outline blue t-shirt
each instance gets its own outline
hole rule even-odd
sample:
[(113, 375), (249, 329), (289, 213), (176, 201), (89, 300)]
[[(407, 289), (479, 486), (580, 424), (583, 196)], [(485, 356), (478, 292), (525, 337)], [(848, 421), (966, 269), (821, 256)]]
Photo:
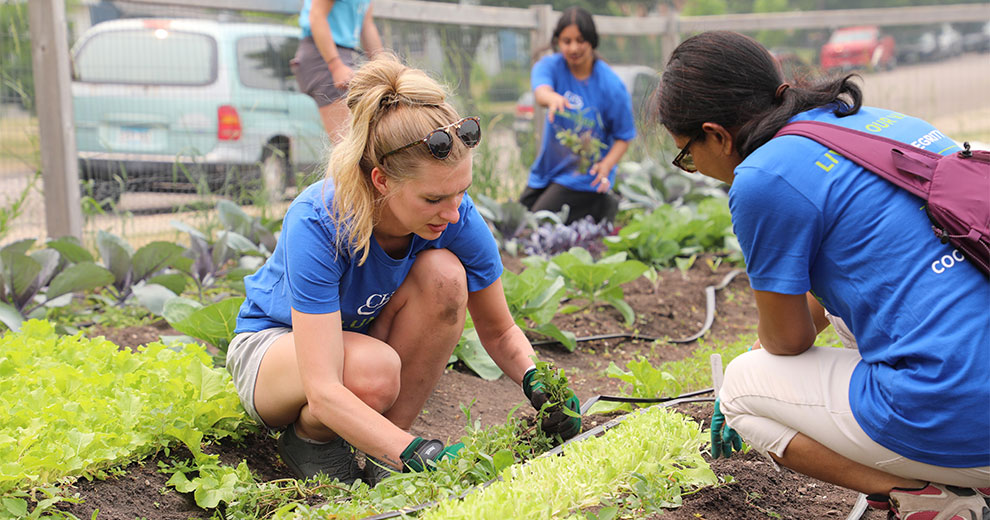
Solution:
[[(336, 45), (353, 49), (359, 48), (361, 31), (365, 14), (370, 4), (370, 0), (335, 0), (327, 19)], [(304, 0), (302, 9), (299, 18), (299, 22), (304, 37), (312, 36), (309, 18), (312, 0)]]
[(457, 223), (449, 224), (439, 238), (430, 241), (414, 235), (404, 258), (394, 258), (387, 254), (372, 236), (369, 255), (363, 265), (358, 264), (359, 257), (336, 249), (335, 244), (336, 229), (328, 214), (334, 193), (333, 184), (327, 181), (320, 181), (306, 188), (291, 204), (284, 218), (281, 234), (274, 253), (257, 272), (245, 278), (246, 298), (239, 311), (236, 332), (252, 332), (274, 327), (291, 327), (291, 308), (309, 314), (324, 314), (340, 311), (344, 330), (366, 332), (375, 318), (407, 276), (419, 251), (442, 247), (456, 255), (465, 267), (469, 293), (486, 288), (501, 276), (502, 266), (496, 242), (469, 196), (465, 195), (459, 208), (460, 217)]
[[(602, 157), (606, 156), (616, 139), (628, 141), (636, 137), (636, 129), (632, 109), (631, 95), (621, 80), (605, 62), (599, 59), (594, 60), (591, 76), (584, 80), (579, 80), (570, 72), (565, 59), (559, 52), (543, 58), (532, 67), (531, 84), (533, 89), (547, 84), (568, 100), (573, 108), (566, 114), (555, 113), (553, 124), (545, 118), (541, 150), (531, 169), (527, 186), (537, 189), (545, 188), (551, 183), (559, 184), (576, 191), (595, 192), (597, 187), (590, 186), (595, 177), (586, 170), (577, 172), (579, 157), (570, 149), (561, 144), (555, 137), (560, 130), (571, 130), (579, 134), (589, 132), (605, 146), (600, 151)], [(613, 168), (609, 175), (610, 184), (614, 186), (617, 167)]]
[[(738, 166), (729, 192), (733, 226), (744, 253), (753, 289), (793, 295), (812, 291), (827, 310), (845, 320), (855, 337), (862, 357), (850, 380), (849, 401), (857, 422), (874, 441), (910, 459), (945, 467), (974, 467), (990, 465), (990, 284), (983, 274), (950, 245), (942, 244), (933, 234), (922, 200), (810, 139), (797, 136), (774, 138), (751, 154)], [(922, 120), (884, 109), (864, 108), (854, 115), (838, 119), (828, 109), (816, 109), (795, 116), (792, 120), (818, 120), (876, 134), (942, 154), (960, 150), (952, 140)]]

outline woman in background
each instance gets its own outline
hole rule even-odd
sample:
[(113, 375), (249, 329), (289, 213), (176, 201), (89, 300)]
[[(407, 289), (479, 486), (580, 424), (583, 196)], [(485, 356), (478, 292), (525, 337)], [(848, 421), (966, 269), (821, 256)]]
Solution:
[[(619, 202), (609, 193), (615, 182), (616, 167), (636, 133), (630, 94), (621, 80), (606, 63), (597, 56), (598, 35), (591, 13), (579, 7), (570, 7), (563, 12), (553, 33), (552, 46), (557, 52), (539, 60), (532, 69), (531, 82), (535, 102), (547, 109), (541, 150), (531, 169), (526, 188), (519, 199), (531, 211), (545, 210), (560, 211), (564, 204), (569, 206), (567, 224), (590, 215), (596, 221), (613, 221)], [(571, 133), (572, 142), (570, 146), (561, 142), (558, 136), (559, 132)], [(584, 161), (574, 149), (576, 145), (582, 147), (586, 156)]]

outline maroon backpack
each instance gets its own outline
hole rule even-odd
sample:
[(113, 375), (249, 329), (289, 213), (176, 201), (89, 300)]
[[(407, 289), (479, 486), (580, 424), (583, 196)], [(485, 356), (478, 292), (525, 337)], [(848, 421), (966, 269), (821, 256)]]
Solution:
[(971, 151), (969, 143), (964, 143), (964, 150), (950, 155), (942, 155), (917, 148), (906, 143), (827, 123), (815, 121), (800, 121), (785, 125), (776, 135), (798, 135), (813, 139), (926, 201), (926, 208), (934, 233), (943, 243), (950, 242), (982, 271), (990, 275), (990, 151)]

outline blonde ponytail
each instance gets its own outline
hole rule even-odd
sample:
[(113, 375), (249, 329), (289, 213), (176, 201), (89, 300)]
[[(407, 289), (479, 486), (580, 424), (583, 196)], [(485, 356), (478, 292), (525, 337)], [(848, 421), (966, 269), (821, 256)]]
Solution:
[[(332, 180), (335, 192), (330, 213), (337, 230), (336, 248), (361, 257), (358, 262), (363, 264), (367, 257), (382, 198), (371, 183), (371, 172), (377, 165), (393, 185), (399, 185), (419, 174), (425, 161), (436, 161), (425, 146), (414, 146), (386, 157), (383, 165), (381, 158), (386, 153), (423, 138), (432, 130), (458, 120), (458, 114), (446, 101), (448, 94), (446, 89), (422, 71), (405, 66), (392, 54), (379, 55), (359, 68), (350, 82), (346, 103), (351, 115), (350, 128), (331, 152), (326, 179)], [(446, 161), (458, 161), (469, 150), (456, 138), (454, 146)]]

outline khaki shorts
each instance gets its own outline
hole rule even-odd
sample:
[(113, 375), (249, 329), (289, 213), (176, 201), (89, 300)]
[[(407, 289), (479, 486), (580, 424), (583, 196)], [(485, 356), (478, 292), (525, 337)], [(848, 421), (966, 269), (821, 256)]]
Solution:
[[(346, 96), (346, 90), (336, 88), (327, 64), (317, 48), (312, 37), (307, 37), (300, 41), (295, 57), (290, 62), (301, 92), (305, 93), (314, 99), (319, 107), (326, 106)], [(355, 69), (357, 61), (361, 55), (358, 51), (345, 47), (337, 46), (337, 51), (342, 62), (350, 68)]]
[(286, 334), (291, 333), (293, 329), (282, 327), (276, 327), (257, 332), (248, 332), (237, 334), (228, 347), (226, 359), (226, 368), (231, 375), (242, 405), (246, 411), (259, 425), (269, 428), (261, 418), (255, 408), (254, 401), (255, 388), (261, 362), (268, 349), (278, 339)]
[(848, 459), (896, 476), (965, 487), (984, 487), (990, 484), (990, 467), (957, 468), (936, 466), (906, 458), (873, 441), (862, 429), (851, 412), (848, 387), (853, 371), (861, 359), (858, 350), (850, 348), (813, 347), (798, 356), (775, 356), (761, 349), (748, 352), (734, 359), (726, 369), (725, 381), (719, 393), (722, 411), (728, 424), (752, 447), (764, 455), (772, 453), (780, 457), (796, 434), (801, 432)]

